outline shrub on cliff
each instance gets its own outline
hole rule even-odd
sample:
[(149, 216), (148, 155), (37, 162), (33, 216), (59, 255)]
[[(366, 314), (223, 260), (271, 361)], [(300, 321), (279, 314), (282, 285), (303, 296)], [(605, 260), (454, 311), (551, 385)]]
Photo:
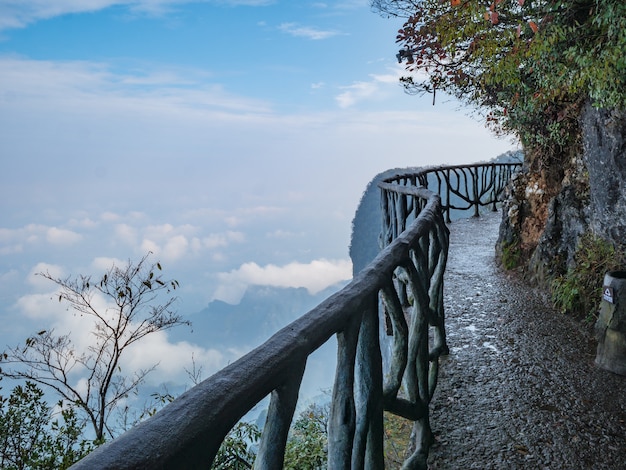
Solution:
[(408, 76), (401, 80), (410, 92), (446, 92), (484, 111), (488, 122), (498, 131), (517, 135), (527, 151), (540, 151), (553, 154), (573, 144), (576, 138), (581, 103), (589, 98), (597, 107), (626, 108), (626, 3), (621, 0), (373, 0), (372, 5), (382, 13), (408, 18), (396, 38), (403, 48), (398, 55), (399, 60), (406, 60)]

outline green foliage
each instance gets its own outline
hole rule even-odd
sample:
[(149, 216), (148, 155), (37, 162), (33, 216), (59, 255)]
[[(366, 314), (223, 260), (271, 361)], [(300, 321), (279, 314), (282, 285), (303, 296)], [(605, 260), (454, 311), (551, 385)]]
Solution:
[(409, 443), (413, 425), (412, 421), (406, 419), (391, 413), (385, 411), (384, 418), (384, 449), (385, 469), (389, 470), (400, 469), (406, 457), (407, 448)]
[(407, 17), (396, 39), (404, 47), (409, 75), (402, 80), (409, 91), (435, 93), (438, 89), (447, 92), (484, 111), (488, 122), (496, 131), (515, 133), (529, 152), (560, 153), (576, 142), (578, 131), (577, 119), (581, 103), (589, 98), (596, 106), (626, 108), (626, 2), (621, 0), (477, 0), (373, 0), (374, 7), (385, 14)]
[[(23, 346), (10, 347), (0, 355), (0, 375), (19, 380), (28, 380), (48, 388), (58, 394), (62, 400), (75, 404), (77, 409), (92, 426), (97, 441), (102, 441), (108, 436), (114, 437), (119, 430), (112, 425), (111, 418), (130, 394), (135, 393), (147, 375), (154, 367), (129, 373), (122, 372), (121, 360), (128, 348), (148, 335), (180, 325), (189, 323), (171, 309), (177, 299), (169, 295), (180, 286), (177, 280), (164, 280), (160, 263), (148, 263), (148, 254), (135, 263), (130, 261), (123, 267), (113, 266), (100, 278), (93, 280), (91, 276), (80, 275), (74, 278), (55, 278), (49, 272), (39, 274), (59, 287), (58, 300), (67, 304), (74, 313), (87, 318), (92, 322), (91, 343), (86, 350), (77, 350), (70, 334), (58, 334), (52, 330), (42, 330), (26, 339)], [(163, 302), (156, 302), (162, 294), (167, 296)], [(77, 383), (84, 384), (79, 389)]]
[[(285, 457), (283, 468), (289, 470), (317, 470), (326, 468), (327, 454), (327, 430), (329, 411), (329, 405), (321, 406), (313, 403), (301, 413), (292, 425), (286, 446)], [(262, 433), (254, 423), (239, 422), (229, 433), (222, 444), (218, 452), (211, 468), (215, 470), (240, 470), (252, 468), (256, 457), (256, 446)]]
[(500, 260), (502, 267), (506, 270), (511, 270), (517, 268), (521, 265), (522, 261), (522, 252), (518, 241), (508, 242), (510, 243), (504, 242), (500, 247)]
[(326, 468), (328, 439), (328, 422), (330, 405), (321, 406), (316, 404), (312, 404), (301, 413), (292, 426), (289, 438), (287, 442), (284, 466), (284, 470), (317, 470)]
[(43, 393), (33, 382), (26, 382), (23, 386), (19, 385), (14, 388), (9, 397), (0, 397), (0, 468), (7, 470), (46, 469), (65, 469), (89, 453), (95, 447), (92, 443), (81, 438), (83, 427), (79, 422), (74, 408), (58, 402), (59, 411), (53, 412), (43, 398)]
[[(330, 411), (330, 404), (320, 405), (313, 403), (301, 412), (292, 424), (286, 446), (285, 456), (283, 468), (287, 470), (321, 470), (327, 468), (328, 436), (328, 423)], [(255, 445), (259, 440), (261, 433), (255, 424), (241, 422), (233, 428), (224, 441), (211, 468), (220, 470), (233, 469), (245, 469), (252, 468), (255, 460)], [(404, 461), (410, 438), (413, 422), (389, 413), (385, 413), (384, 418), (385, 433), (384, 438), (385, 468), (390, 469), (399, 469)]]
[(596, 308), (602, 296), (602, 284), (605, 273), (622, 267), (626, 261), (626, 251), (588, 232), (582, 236), (574, 257), (574, 265), (568, 269), (566, 273), (553, 279), (551, 287), (553, 304), (561, 311), (579, 317), (585, 317), (589, 321), (594, 321)]
[(259, 440), (261, 433), (255, 424), (243, 422), (239, 422), (229, 433), (219, 449), (215, 459), (211, 468), (215, 470), (242, 470), (252, 468), (256, 454), (255, 453), (253, 447)]
[(150, 406), (145, 407), (141, 414), (139, 418), (140, 421), (148, 417), (153, 416), (165, 406), (175, 400), (175, 397), (167, 391), (162, 392), (155, 392), (151, 394), (152, 402)]

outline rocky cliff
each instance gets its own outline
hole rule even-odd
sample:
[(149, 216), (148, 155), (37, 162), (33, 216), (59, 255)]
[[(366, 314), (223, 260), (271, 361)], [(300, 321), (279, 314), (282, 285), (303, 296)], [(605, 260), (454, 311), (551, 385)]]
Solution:
[(597, 109), (587, 105), (581, 119), (583, 132), (584, 146), (584, 158), (589, 178), (589, 188), (590, 226), (594, 232), (612, 242), (622, 244), (626, 242), (626, 112), (621, 112)]
[(595, 108), (588, 103), (581, 108), (579, 123), (579, 135), (573, 146), (556, 151), (552, 154), (526, 154), (525, 170), (510, 185), (504, 209), (497, 250), (501, 260), (510, 265), (517, 264), (527, 267), (531, 278), (539, 284), (547, 286), (554, 277), (565, 272), (575, 264), (574, 255), (583, 235), (589, 232), (615, 246), (623, 246), (626, 241), (626, 134), (626, 113)]

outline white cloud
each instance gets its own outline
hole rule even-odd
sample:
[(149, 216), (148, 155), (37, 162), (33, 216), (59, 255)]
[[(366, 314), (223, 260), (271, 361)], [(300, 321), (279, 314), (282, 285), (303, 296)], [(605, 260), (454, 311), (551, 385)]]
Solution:
[(137, 113), (137, 117), (144, 116), (171, 116), (182, 110), (193, 111), (203, 117), (211, 116), (222, 119), (233, 118), (232, 113), (242, 113), (238, 118), (249, 119), (246, 113), (266, 113), (271, 111), (267, 103), (230, 94), (221, 86), (207, 81), (207, 74), (204, 70), (192, 69), (152, 70), (148, 68), (134, 74), (129, 72), (122, 74), (113, 72), (114, 64), (82, 61), (42, 61), (11, 57), (0, 57), (0, 85), (10, 100), (8, 104), (14, 103), (23, 111), (30, 111), (46, 106), (62, 107), (74, 113), (80, 111), (80, 115), (112, 112)]
[(93, 220), (92, 219), (88, 217), (83, 217), (85, 218), (75, 219), (71, 219), (68, 224), (71, 226), (86, 229), (93, 229), (97, 227), (98, 227), (98, 222)]
[(138, 230), (130, 225), (123, 223), (115, 226), (115, 236), (123, 242), (131, 246), (137, 244), (138, 234)]
[(21, 228), (12, 229), (4, 228), (0, 228), (0, 254), (7, 255), (19, 253), (23, 253), (25, 245), (36, 244), (42, 240), (48, 228), (48, 227), (38, 224), (29, 224)]
[(400, 76), (403, 74), (396, 71), (395, 73), (379, 74), (372, 74), (371, 76), (375, 82), (385, 84), (390, 84), (395, 86), (398, 85)]
[(57, 296), (54, 293), (48, 292), (47, 293), (33, 294), (26, 295), (19, 298), (16, 305), (20, 312), (28, 318), (30, 319), (37, 320), (41, 324), (52, 321), (65, 312), (65, 308), (61, 303), (52, 301), (53, 297)]
[(121, 233), (129, 241), (134, 241), (137, 232), (141, 232), (141, 240), (139, 247), (141, 252), (149, 251), (166, 261), (176, 261), (191, 255), (200, 255), (205, 252), (227, 247), (234, 243), (243, 243), (246, 238), (243, 232), (237, 231), (228, 231), (217, 233), (201, 234), (201, 228), (188, 224), (176, 226), (169, 224), (147, 226), (149, 227), (132, 229), (128, 227), (124, 227)]
[(97, 257), (92, 261), (91, 266), (96, 270), (104, 272), (109, 270), (113, 266), (120, 268), (122, 268), (127, 265), (127, 262), (117, 258), (105, 257)]
[(115, 222), (121, 219), (121, 215), (111, 212), (106, 212), (102, 213), (100, 217), (103, 221), (108, 222)]
[(76, 243), (82, 240), (82, 235), (70, 230), (55, 228), (57, 227), (51, 227), (47, 230), (46, 237), (47, 241), (52, 244), (57, 245), (71, 245)]
[(229, 231), (224, 233), (216, 233), (203, 237), (194, 237), (192, 241), (193, 248), (195, 252), (205, 249), (213, 250), (213, 249), (226, 247), (232, 243), (243, 243), (245, 240), (245, 235), (241, 232), (233, 231)]
[(220, 300), (234, 305), (240, 302), (249, 284), (244, 282), (238, 281), (233, 278), (228, 279), (226, 278), (222, 278), (220, 283), (213, 294), (213, 300)]
[(141, 243), (141, 250), (144, 252), (151, 252), (157, 255), (158, 256), (160, 255), (161, 249), (158, 243), (152, 240), (147, 239), (143, 239)]
[(302, 37), (307, 38), (313, 40), (320, 40), (329, 38), (338, 35), (339, 33), (335, 31), (317, 29), (317, 28), (305, 26), (301, 26), (296, 23), (284, 23), (279, 26), (279, 30), (289, 34), (296, 37)]
[(54, 287), (51, 281), (37, 274), (40, 273), (49, 273), (54, 279), (61, 278), (65, 275), (63, 267), (58, 265), (41, 262), (35, 265), (30, 271), (27, 276), (26, 281), (30, 286), (34, 287), (39, 291), (44, 291), (49, 292)]
[(341, 87), (344, 91), (335, 97), (335, 100), (338, 104), (340, 108), (348, 108), (361, 101), (375, 98), (380, 99), (385, 97), (391, 89), (397, 89), (399, 86), (399, 78), (407, 73), (400, 65), (389, 69), (389, 73), (377, 74), (369, 74), (370, 80), (355, 82), (353, 84)]
[(0, 255), (9, 255), (24, 252), (26, 246), (31, 246), (39, 245), (45, 242), (51, 245), (60, 246), (71, 246), (83, 240), (83, 235), (77, 232), (67, 229), (39, 224), (29, 224), (23, 227), (14, 229), (0, 228)]
[(368, 98), (375, 94), (379, 89), (376, 82), (372, 81), (373, 82), (358, 82), (349, 86), (343, 87), (346, 91), (336, 96), (336, 101), (341, 108), (347, 108), (352, 106), (357, 103), (357, 102)]
[(54, 1), (40, 0), (21, 0), (17, 2), (3, 2), (0, 6), (0, 29), (23, 27), (27, 24), (38, 20), (50, 18), (69, 13), (75, 13), (95, 11), (117, 4), (132, 3), (116, 0), (58, 0)]
[(257, 285), (281, 287), (305, 287), (312, 295), (338, 282), (351, 279), (352, 275), (352, 263), (348, 260), (332, 260), (320, 259), (307, 263), (293, 262), (283, 266), (278, 266), (271, 264), (260, 266), (253, 262), (245, 263), (235, 270), (225, 273), (219, 273), (218, 277), (221, 283), (214, 296), (218, 299), (233, 303), (238, 302), (248, 285)]
[(188, 239), (183, 235), (177, 235), (169, 239), (168, 239), (163, 248), (163, 258), (166, 260), (176, 260), (182, 258), (186, 254), (189, 243)]
[(19, 271), (16, 269), (11, 269), (5, 272), (0, 272), (0, 283), (8, 283), (17, 281), (19, 278)]
[[(94, 12), (118, 5), (127, 5), (132, 11), (147, 13), (153, 15), (161, 15), (170, 11), (177, 5), (192, 3), (198, 0), (53, 0), (20, 0), (0, 3), (0, 29), (19, 28), (33, 22), (67, 14)], [(265, 6), (275, 2), (271, 0), (215, 0), (216, 3), (234, 6)]]
[(202, 367), (202, 373), (204, 377), (212, 374), (226, 365), (229, 360), (235, 359), (232, 354), (223, 353), (215, 349), (206, 349), (194, 344), (184, 341), (173, 343), (168, 340), (167, 332), (159, 331), (145, 337), (126, 351), (124, 366), (132, 370), (145, 370), (157, 365), (156, 370), (147, 377), (147, 383), (157, 385), (167, 381), (189, 382), (185, 369), (191, 370), (194, 361), (197, 367)]

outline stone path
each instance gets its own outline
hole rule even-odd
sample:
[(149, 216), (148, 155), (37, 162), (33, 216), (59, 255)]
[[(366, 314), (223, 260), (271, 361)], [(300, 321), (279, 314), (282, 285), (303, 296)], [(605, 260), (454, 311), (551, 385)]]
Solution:
[(451, 226), (451, 247), (445, 287), (448, 336), (451, 354), (442, 361), (439, 383), (432, 404), (431, 425), (437, 439), (430, 451), (429, 468), (433, 470), (484, 469), (626, 469), (626, 378), (609, 373), (594, 366), (595, 344), (591, 330), (552, 310), (543, 294), (497, 268), (494, 261), (494, 247), (498, 232), (499, 214), (489, 214), (485, 217), (454, 222)]

